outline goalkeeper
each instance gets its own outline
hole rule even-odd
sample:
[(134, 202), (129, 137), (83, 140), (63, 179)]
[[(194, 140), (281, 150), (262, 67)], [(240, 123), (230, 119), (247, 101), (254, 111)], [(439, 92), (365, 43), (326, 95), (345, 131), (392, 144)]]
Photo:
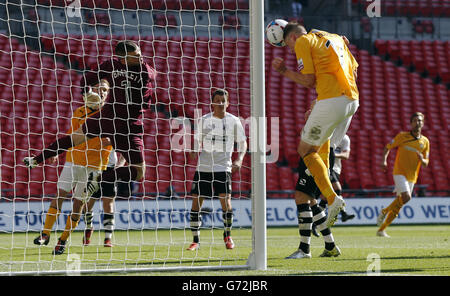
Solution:
[[(34, 244), (41, 245), (47, 245), (50, 238), (50, 232), (60, 213), (63, 201), (72, 191), (74, 200), (73, 209), (74, 214), (70, 215), (67, 220), (65, 230), (58, 243), (59, 246), (64, 246), (66, 240), (71, 230), (75, 228), (80, 218), (75, 213), (80, 212), (83, 204), (82, 194), (86, 185), (89, 173), (99, 174), (103, 170), (105, 170), (112, 147), (108, 138), (95, 137), (86, 142), (67, 150), (66, 162), (58, 180), (58, 191), (57, 198), (52, 200), (45, 219), (44, 228), (41, 234), (34, 240)], [(90, 117), (98, 113), (109, 94), (109, 84), (107, 80), (99, 80), (94, 77), (86, 81), (90, 91), (91, 95), (83, 97), (86, 104), (76, 109), (73, 114), (71, 122), (71, 127), (67, 134), (73, 133), (76, 130)], [(64, 247), (56, 247), (54, 254), (63, 253)], [(56, 162), (56, 156), (52, 159)]]
[[(199, 241), (200, 229), (202, 221), (201, 212), (202, 205), (205, 198), (219, 197), (222, 208), (223, 214), (224, 231), (223, 236), (226, 249), (233, 249), (235, 246), (231, 236), (231, 231), (233, 220), (233, 211), (231, 203), (231, 193), (232, 189), (231, 180), (231, 174), (237, 171), (241, 168), (243, 159), (247, 149), (246, 137), (243, 127), (239, 118), (225, 111), (229, 104), (229, 95), (227, 91), (223, 89), (217, 89), (212, 96), (212, 106), (213, 112), (205, 115), (197, 122), (194, 138), (195, 148), (200, 150), (200, 153), (196, 152), (192, 152), (190, 156), (195, 157), (198, 153), (198, 163), (193, 182), (191, 193), (193, 197), (190, 215), (190, 225), (193, 236), (193, 241), (187, 250), (193, 251), (199, 248)], [(232, 163), (232, 155), (235, 142), (238, 144), (238, 158)]]
[[(88, 79), (95, 77), (107, 80), (111, 86), (111, 94), (101, 110), (86, 121), (77, 131), (72, 134), (58, 139), (43, 150), (41, 154), (34, 157), (25, 157), (24, 162), (27, 167), (34, 168), (46, 159), (62, 153), (72, 147), (83, 143), (94, 137), (109, 137), (113, 148), (123, 156), (129, 165), (124, 167), (116, 168), (98, 176), (90, 173), (87, 187), (82, 196), (86, 199), (98, 190), (101, 182), (113, 183), (118, 180), (125, 182), (141, 180), (145, 174), (145, 166), (143, 150), (143, 124), (140, 117), (149, 107), (153, 91), (152, 86), (156, 76), (156, 71), (143, 61), (140, 47), (132, 41), (120, 41), (115, 48), (115, 57), (102, 63), (97, 70), (90, 71), (84, 76)], [(86, 81), (82, 78), (81, 85), (84, 93), (86, 93)]]

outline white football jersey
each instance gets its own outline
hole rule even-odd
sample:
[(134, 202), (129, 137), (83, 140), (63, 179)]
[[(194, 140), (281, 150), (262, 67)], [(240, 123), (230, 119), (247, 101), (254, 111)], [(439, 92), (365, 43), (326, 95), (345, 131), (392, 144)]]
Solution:
[[(348, 135), (345, 135), (341, 141), (336, 147), (335, 149), (335, 153), (341, 153), (341, 152), (350, 150), (350, 139)], [(335, 161), (334, 164), (333, 169), (337, 174), (341, 174), (342, 169), (342, 165), (341, 160), (340, 158), (335, 157)]]
[(246, 140), (245, 132), (239, 118), (229, 113), (226, 113), (224, 118), (221, 119), (213, 116), (213, 112), (205, 115), (199, 120), (196, 123), (194, 138), (195, 144), (196, 145), (195, 150), (199, 149), (200, 153), (197, 167), (197, 171), (202, 172), (231, 172), (232, 164), (232, 154), (234, 150), (234, 142), (238, 143)]
[(109, 156), (108, 163), (107, 167), (112, 167), (114, 168), (118, 161), (118, 158), (116, 153), (114, 149), (112, 149), (110, 154)]

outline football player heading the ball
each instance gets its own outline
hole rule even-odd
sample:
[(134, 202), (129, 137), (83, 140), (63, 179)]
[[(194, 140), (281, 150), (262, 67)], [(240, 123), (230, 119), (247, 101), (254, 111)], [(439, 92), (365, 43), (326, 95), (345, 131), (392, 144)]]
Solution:
[(343, 198), (334, 191), (328, 174), (328, 170), (325, 164), (318, 154), (319, 148), (333, 136), (332, 148), (336, 147), (348, 130), (352, 117), (357, 111), (359, 104), (359, 94), (356, 82), (356, 75), (358, 64), (347, 47), (347, 40), (341, 36), (318, 30), (306, 31), (305, 27), (295, 22), (287, 24), (283, 31), (283, 41), (296, 56), (298, 66), (297, 71), (288, 70), (283, 59), (276, 56), (272, 62), (272, 67), (283, 76), (303, 86), (310, 88), (315, 87), (318, 97), (302, 131), (301, 139), (298, 148), (298, 153), (303, 159), (308, 169), (313, 176), (316, 183), (329, 205), (327, 225), (333, 226), (340, 211), (345, 205)]

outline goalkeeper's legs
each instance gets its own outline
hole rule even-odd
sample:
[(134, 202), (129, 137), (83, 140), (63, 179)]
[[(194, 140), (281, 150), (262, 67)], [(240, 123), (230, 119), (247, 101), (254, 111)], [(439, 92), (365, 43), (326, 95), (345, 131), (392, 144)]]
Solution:
[(50, 237), (50, 233), (53, 227), (61, 212), (61, 208), (65, 198), (68, 194), (68, 192), (60, 189), (58, 189), (58, 193), (57, 198), (52, 200), (47, 213), (46, 216), (43, 229), (40, 235), (34, 239), (34, 244), (39, 245), (47, 245), (49, 241)]
[(83, 207), (84, 202), (74, 197), (73, 201), (73, 205), (71, 214), (68, 217), (66, 223), (65, 229), (62, 234), (58, 241), (58, 242), (53, 252), (54, 255), (60, 255), (64, 253), (67, 239), (68, 239), (71, 233), (78, 225), (81, 215)]
[(45, 219), (44, 228), (42, 232), (43, 233), (49, 236), (52, 229), (58, 217), (61, 212), (62, 205), (64, 201), (64, 199), (68, 196), (69, 192), (59, 189), (58, 190), (58, 194), (57, 198), (53, 199), (52, 200), (47, 214)]

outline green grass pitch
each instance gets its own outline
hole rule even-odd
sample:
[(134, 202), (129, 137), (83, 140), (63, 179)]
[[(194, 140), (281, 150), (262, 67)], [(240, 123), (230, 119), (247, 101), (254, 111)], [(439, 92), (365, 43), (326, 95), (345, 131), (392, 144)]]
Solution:
[(376, 263), (381, 275), (433, 275), (446, 276), (450, 275), (450, 225), (392, 225), (387, 230), (391, 238), (375, 237), (376, 226), (337, 226), (332, 229), (336, 241), (342, 252), (341, 256), (334, 258), (319, 258), (323, 248), (323, 238), (312, 237), (311, 242), (312, 259), (289, 260), (283, 259), (297, 249), (299, 242), (298, 230), (294, 227), (269, 228), (267, 232), (267, 271), (241, 269), (220, 271), (216, 270), (200, 271), (179, 271), (161, 272), (157, 269), (162, 267), (191, 266), (245, 265), (252, 246), (250, 229), (233, 229), (233, 235), (236, 245), (235, 250), (226, 250), (222, 238), (222, 229), (201, 230), (201, 249), (195, 252), (185, 251), (191, 240), (190, 230), (126, 231), (115, 231), (114, 236), (115, 247), (111, 248), (103, 248), (103, 232), (95, 231), (90, 247), (83, 247), (81, 243), (82, 232), (78, 231), (72, 234), (69, 247), (64, 255), (54, 256), (51, 253), (59, 235), (53, 232), (48, 246), (35, 246), (32, 242), (37, 233), (28, 233), (0, 234), (0, 273), (34, 270), (64, 269), (74, 258), (79, 259), (82, 269), (131, 268), (157, 268), (156, 271), (132, 273), (109, 273), (113, 275), (192, 275), (196, 276), (209, 275), (239, 276), (256, 275), (367, 275), (367, 270)]

